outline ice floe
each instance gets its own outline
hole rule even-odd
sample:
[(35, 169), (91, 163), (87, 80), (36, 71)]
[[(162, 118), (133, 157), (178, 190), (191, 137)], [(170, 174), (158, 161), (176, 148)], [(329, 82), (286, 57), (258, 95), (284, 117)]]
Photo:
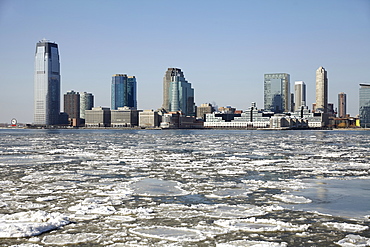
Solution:
[(308, 224), (296, 225), (286, 222), (280, 221), (273, 219), (257, 219), (253, 217), (248, 219), (228, 220), (219, 220), (215, 221), (215, 224), (230, 229), (230, 230), (256, 232), (265, 232), (286, 231), (303, 231), (307, 230), (309, 226)]
[(370, 246), (370, 238), (363, 237), (358, 235), (348, 234), (344, 239), (340, 240), (337, 242), (335, 243), (337, 244), (344, 247), (363, 247)]
[(176, 196), (185, 195), (189, 193), (180, 188), (180, 183), (179, 183), (175, 181), (167, 181), (159, 179), (150, 178), (146, 178), (141, 180), (134, 183), (130, 186), (133, 191), (133, 193), (138, 195), (145, 196)]
[(284, 247), (288, 246), (288, 244), (284, 242), (280, 243), (264, 241), (260, 241), (244, 240), (235, 240), (237, 241), (232, 241), (225, 243), (220, 243), (216, 244), (216, 247)]
[(44, 236), (41, 242), (44, 244), (49, 245), (54, 245), (52, 246), (59, 245), (81, 244), (89, 242), (94, 241), (98, 242), (98, 238), (102, 235), (98, 234), (90, 233), (79, 233), (77, 234), (61, 234)]
[(33, 236), (58, 228), (65, 225), (69, 223), (68, 217), (62, 214), (56, 212), (50, 213), (43, 211), (30, 211), (26, 212), (22, 212), (6, 215), (0, 215), (0, 238), (13, 238)]
[(310, 203), (313, 201), (302, 196), (298, 196), (287, 194), (275, 194), (277, 195), (273, 195), (273, 197), (283, 202), (288, 203), (293, 203), (297, 204), (304, 203)]
[(181, 228), (162, 226), (152, 226), (150, 227), (139, 227), (132, 229), (128, 230), (131, 232), (140, 236), (154, 238), (167, 240), (171, 241), (186, 242), (196, 242), (201, 241), (206, 239), (206, 238), (199, 230), (195, 230), (187, 228)]
[(370, 227), (357, 224), (344, 223), (332, 222), (327, 222), (322, 224), (326, 226), (326, 227), (333, 228), (341, 231), (350, 232), (360, 232), (369, 229), (369, 228)]

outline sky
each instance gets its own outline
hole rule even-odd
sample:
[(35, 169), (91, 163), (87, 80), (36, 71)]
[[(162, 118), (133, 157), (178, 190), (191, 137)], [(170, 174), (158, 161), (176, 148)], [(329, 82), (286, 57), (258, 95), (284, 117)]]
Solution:
[(359, 83), (370, 83), (370, 0), (311, 0), (307, 1), (289, 0), (185, 0), (116, 0), (0, 0), (0, 123), (10, 123), (12, 117), (23, 123), (33, 123), (33, 89), (34, 59), (36, 43), (44, 38), (58, 43), (61, 66), (61, 95), (70, 90), (94, 93), (96, 106), (110, 107), (111, 78), (113, 74), (126, 74), (137, 78), (138, 109), (159, 109), (162, 104), (162, 87), (164, 72), (170, 67), (181, 68), (186, 78), (194, 87), (196, 105), (211, 103), (221, 106), (231, 106), (241, 110), (247, 109), (255, 101), (258, 108), (263, 108), (263, 76), (267, 73), (290, 73), (291, 92), (294, 92), (294, 81), (304, 80), (307, 87), (307, 102), (310, 109), (315, 100), (315, 72), (321, 65), (327, 70), (329, 82), (329, 101), (337, 105), (339, 92), (347, 93), (347, 112), (354, 116), (358, 114)]

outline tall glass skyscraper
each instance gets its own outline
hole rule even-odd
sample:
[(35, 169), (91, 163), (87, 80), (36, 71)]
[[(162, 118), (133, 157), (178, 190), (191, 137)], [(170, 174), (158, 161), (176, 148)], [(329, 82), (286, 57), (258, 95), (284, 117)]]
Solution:
[(34, 85), (34, 124), (45, 125), (52, 125), (60, 123), (60, 82), (60, 66), (58, 48), (57, 44), (44, 39), (37, 43), (36, 47), (35, 60)]
[(315, 112), (329, 113), (328, 106), (328, 83), (327, 72), (323, 67), (319, 67), (316, 71), (316, 107)]
[(264, 110), (271, 111), (275, 113), (279, 113), (288, 112), (290, 109), (290, 75), (286, 73), (276, 73), (272, 74), (264, 74)]
[(91, 110), (94, 106), (94, 97), (92, 93), (91, 93), (84, 92), (80, 94), (80, 117), (81, 119), (85, 119), (85, 111), (87, 110)]
[(370, 128), (370, 84), (360, 84), (359, 99), (359, 113), (360, 123), (361, 127)]
[(295, 84), (294, 89), (295, 87), (295, 111), (300, 111), (302, 106), (306, 106), (306, 84), (302, 81), (296, 81)]
[(128, 107), (137, 108), (137, 84), (135, 76), (128, 76), (125, 74), (116, 74), (112, 76), (111, 99), (111, 109), (117, 111), (118, 107), (122, 107), (126, 106)]
[(191, 86), (191, 83), (187, 82), (181, 69), (177, 68), (168, 68), (165, 74), (163, 81), (163, 103), (162, 107), (167, 111), (181, 111), (187, 116), (195, 116), (194, 90)]

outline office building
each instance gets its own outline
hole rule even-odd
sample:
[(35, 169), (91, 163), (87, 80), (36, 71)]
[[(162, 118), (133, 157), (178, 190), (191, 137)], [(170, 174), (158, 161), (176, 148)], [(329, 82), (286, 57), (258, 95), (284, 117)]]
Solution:
[(57, 44), (44, 39), (37, 43), (36, 47), (35, 60), (34, 83), (34, 124), (41, 125), (55, 125), (60, 123), (60, 89), (61, 85), (60, 76), (60, 66), (58, 48)]
[(302, 81), (295, 81), (295, 87), (294, 85), (295, 94), (294, 99), (295, 97), (294, 106), (294, 111), (300, 111), (302, 107), (305, 107), (306, 105), (306, 84)]
[(113, 127), (117, 128), (124, 127), (133, 127), (138, 126), (138, 121), (139, 111), (135, 108), (131, 108), (126, 106), (124, 107), (120, 107), (119, 106), (117, 110), (111, 110), (111, 119), (110, 126)]
[(67, 115), (68, 113), (68, 119), (70, 123), (70, 125), (74, 126), (78, 126), (80, 122), (79, 120), (80, 118), (80, 95), (79, 93), (72, 90), (64, 94), (64, 111)]
[(85, 119), (85, 111), (87, 110), (91, 110), (94, 106), (94, 97), (92, 93), (82, 92), (80, 95), (80, 119)]
[(286, 73), (276, 73), (272, 74), (264, 74), (264, 105), (265, 111), (270, 111), (275, 113), (279, 113), (288, 112), (290, 109), (290, 75)]
[(370, 84), (360, 84), (359, 97), (359, 110), (360, 126), (366, 128), (370, 128)]
[(328, 113), (328, 83), (327, 72), (323, 67), (319, 67), (316, 71), (316, 107), (315, 112)]
[(137, 108), (137, 84), (135, 76), (128, 76), (125, 74), (116, 74), (112, 76), (111, 95), (111, 109), (113, 110), (117, 110), (119, 106), (120, 107), (124, 107), (125, 106), (130, 107)]
[(197, 107), (197, 112), (196, 117), (199, 118), (206, 120), (205, 119), (205, 114), (212, 113), (214, 110), (212, 104), (206, 103), (204, 104), (200, 104), (202, 105)]
[(346, 94), (342, 92), (338, 94), (338, 117), (341, 118), (345, 118), (347, 114), (346, 111)]
[(143, 128), (154, 128), (159, 127), (161, 120), (161, 115), (159, 115), (158, 111), (149, 110), (145, 110), (141, 112), (139, 112), (139, 126)]
[(111, 112), (109, 108), (101, 107), (95, 107), (90, 110), (86, 110), (85, 113), (85, 126), (88, 127), (110, 127), (111, 117)]
[(191, 83), (187, 82), (181, 69), (177, 68), (168, 68), (165, 74), (163, 81), (163, 103), (162, 108), (169, 112), (175, 112), (180, 111), (187, 116), (195, 116), (194, 90), (191, 86)]

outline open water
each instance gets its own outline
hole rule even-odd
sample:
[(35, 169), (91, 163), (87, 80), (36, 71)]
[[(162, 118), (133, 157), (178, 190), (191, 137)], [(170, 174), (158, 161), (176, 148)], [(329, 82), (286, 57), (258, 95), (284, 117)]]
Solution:
[(16, 130), (4, 129), (0, 131), (0, 245), (5, 246), (228, 246), (370, 246), (370, 131), (292, 131), (200, 130)]

